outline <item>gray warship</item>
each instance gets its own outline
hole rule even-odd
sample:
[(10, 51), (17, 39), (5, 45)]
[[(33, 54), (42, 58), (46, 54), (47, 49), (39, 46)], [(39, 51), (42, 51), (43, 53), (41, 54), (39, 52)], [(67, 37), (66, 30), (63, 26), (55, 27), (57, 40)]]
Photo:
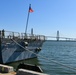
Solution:
[(18, 61), (28, 59), (37, 57), (37, 55), (41, 50), (42, 45), (45, 40), (45, 36), (43, 35), (37, 35), (33, 34), (33, 29), (31, 29), (31, 33), (30, 34), (26, 34), (25, 36), (25, 33), (21, 33), (9, 31), (7, 31), (3, 29), (4, 30), (0, 30), (0, 61), (1, 65), (3, 62), (4, 64), (7, 63)]

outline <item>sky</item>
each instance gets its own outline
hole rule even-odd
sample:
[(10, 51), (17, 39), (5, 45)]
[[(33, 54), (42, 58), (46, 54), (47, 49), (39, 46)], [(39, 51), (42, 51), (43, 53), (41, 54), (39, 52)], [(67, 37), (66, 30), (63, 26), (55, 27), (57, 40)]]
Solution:
[(0, 0), (0, 30), (4, 29), (8, 31), (23, 32), (24, 34), (25, 30), (27, 17), (28, 14), (29, 4), (31, 4), (31, 8), (35, 11), (32, 13), (30, 13), (29, 18), (28, 27), (27, 32), (29, 33), (31, 32), (31, 28), (33, 28), (34, 32), (34, 34), (37, 34), (49, 36), (55, 36), (57, 35), (57, 31), (59, 31), (59, 36), (62, 37), (67, 37), (76, 38), (76, 0)]

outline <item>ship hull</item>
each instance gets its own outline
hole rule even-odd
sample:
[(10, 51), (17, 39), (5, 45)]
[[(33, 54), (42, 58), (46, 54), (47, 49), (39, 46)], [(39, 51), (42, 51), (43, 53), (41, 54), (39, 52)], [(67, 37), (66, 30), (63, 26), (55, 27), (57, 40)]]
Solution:
[[(3, 63), (8, 63), (18, 61), (28, 59), (32, 58), (37, 57), (36, 55), (27, 51), (19, 52), (17, 52), (9, 50), (2, 53), (2, 58), (3, 62), (2, 60)], [(35, 50), (31, 50), (34, 52)], [(35, 52), (37, 54), (39, 52)]]
[[(37, 48), (40, 48), (42, 46), (42, 41), (32, 41), (32, 42), (30, 42), (28, 45), (29, 45), (24, 47), (24, 45), (21, 45), (21, 42), (23, 42), (23, 41), (19, 42), (21, 40), (17, 41), (17, 43), (14, 42), (12, 40), (11, 41), (9, 40), (9, 42), (7, 42), (7, 43), (5, 42), (4, 44), (2, 44), (2, 50), (1, 51), (2, 60), (0, 61), (0, 63), (10, 63), (10, 62), (20, 61), (20, 60), (25, 60), (26, 59), (34, 58), (37, 57), (37, 55), (39, 53), (40, 49), (37, 49)], [(19, 45), (21, 45), (21, 47)], [(18, 43), (18, 44), (17, 43)]]
[(37, 55), (40, 51), (43, 43), (45, 40), (45, 36), (41, 35), (36, 35), (32, 33), (30, 34), (21, 33), (8, 31), (2, 30), (0, 30), (0, 63), (5, 63), (3, 64), (17, 61), (28, 59), (37, 57)]

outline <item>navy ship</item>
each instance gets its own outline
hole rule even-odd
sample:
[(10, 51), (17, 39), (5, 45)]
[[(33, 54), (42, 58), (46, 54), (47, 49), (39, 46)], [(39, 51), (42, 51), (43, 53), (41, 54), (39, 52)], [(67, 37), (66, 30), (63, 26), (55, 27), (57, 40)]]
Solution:
[(28, 59), (37, 57), (36, 53), (37, 54), (40, 52), (41, 48), (42, 45), (45, 40), (45, 36), (41, 35), (37, 35), (33, 34), (33, 29), (32, 29), (30, 34), (26, 34), (25, 36), (25, 33), (21, 33), (15, 32), (10, 31), (0, 30), (0, 63), (5, 63), (3, 64), (17, 61)]

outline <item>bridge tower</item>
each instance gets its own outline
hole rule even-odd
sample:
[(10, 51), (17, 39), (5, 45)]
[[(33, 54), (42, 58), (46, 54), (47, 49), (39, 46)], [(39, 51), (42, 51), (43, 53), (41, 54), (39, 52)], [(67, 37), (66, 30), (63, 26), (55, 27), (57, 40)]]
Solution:
[(57, 37), (56, 38), (58, 42), (59, 40), (59, 31), (57, 31)]

